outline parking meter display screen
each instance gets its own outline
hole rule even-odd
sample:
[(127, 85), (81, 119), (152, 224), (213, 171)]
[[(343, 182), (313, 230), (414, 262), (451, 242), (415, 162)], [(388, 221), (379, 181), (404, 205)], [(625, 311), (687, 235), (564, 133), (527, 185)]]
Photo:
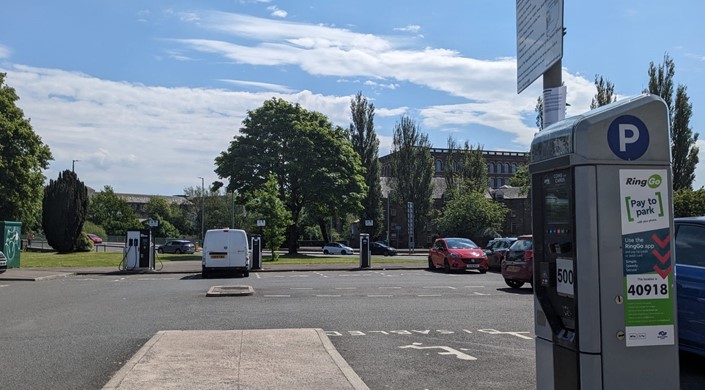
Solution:
[(567, 188), (565, 186), (558, 188), (552, 188), (552, 192), (545, 193), (544, 197), (545, 219), (547, 224), (568, 224), (570, 221), (570, 215), (569, 202)]

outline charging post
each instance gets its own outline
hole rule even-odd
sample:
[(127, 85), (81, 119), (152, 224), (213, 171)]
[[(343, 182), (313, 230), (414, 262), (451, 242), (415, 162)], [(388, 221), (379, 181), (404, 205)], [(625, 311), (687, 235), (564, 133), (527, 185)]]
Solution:
[(679, 389), (679, 369), (673, 262), (671, 248), (673, 225), (668, 111), (663, 100), (652, 94), (626, 99), (553, 124), (537, 134), (531, 145), (531, 160), (529, 171), (531, 176), (534, 249), (534, 277), (537, 389)]
[(255, 269), (258, 270), (262, 268), (262, 239), (261, 235), (253, 234), (251, 240), (252, 256), (251, 269)]
[(127, 231), (124, 257), (125, 257), (123, 270), (129, 271), (150, 270), (154, 269), (154, 258), (152, 244), (151, 229), (143, 229), (141, 230), (137, 230)]
[(360, 251), (360, 268), (371, 268), (371, 258), (370, 247), (369, 234), (361, 233), (360, 236), (360, 247), (359, 245)]

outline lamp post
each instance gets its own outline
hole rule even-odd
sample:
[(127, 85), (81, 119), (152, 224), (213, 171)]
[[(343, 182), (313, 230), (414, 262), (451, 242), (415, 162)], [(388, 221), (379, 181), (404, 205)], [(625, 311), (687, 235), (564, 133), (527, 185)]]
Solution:
[(205, 233), (205, 215), (204, 198), (205, 194), (204, 185), (204, 178), (202, 177), (197, 177), (200, 178), (202, 183), (201, 190), (201, 226), (202, 224), (201, 233), (201, 242), (202, 244), (204, 239)]
[(75, 168), (75, 162), (80, 162), (80, 160), (75, 159), (73, 160), (72, 161), (72, 172), (74, 172)]

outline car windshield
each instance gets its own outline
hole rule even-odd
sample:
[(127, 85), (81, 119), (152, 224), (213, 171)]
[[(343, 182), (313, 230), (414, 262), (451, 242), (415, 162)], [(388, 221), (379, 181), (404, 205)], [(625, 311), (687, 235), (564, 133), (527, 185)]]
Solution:
[(448, 248), (451, 249), (469, 249), (478, 248), (478, 246), (472, 241), (468, 239), (464, 239), (460, 238), (461, 239), (448, 239), (446, 240)]
[(510, 248), (511, 250), (516, 251), (523, 251), (532, 249), (532, 240), (527, 239), (523, 239), (515, 242)]

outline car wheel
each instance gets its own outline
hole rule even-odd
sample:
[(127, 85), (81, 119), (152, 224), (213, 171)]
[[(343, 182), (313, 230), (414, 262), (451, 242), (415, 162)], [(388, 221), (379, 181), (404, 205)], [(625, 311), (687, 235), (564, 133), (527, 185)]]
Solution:
[(157, 251), (159, 254), (163, 254), (164, 252), (162, 248), (158, 248)]
[(177, 254), (181, 254), (182, 253), (180, 249), (176, 249), (174, 253)]
[(202, 269), (202, 279), (208, 279), (209, 277), (209, 276), (208, 272), (204, 269)]
[(485, 274), (487, 271), (487, 269), (479, 269), (479, 271), (481, 274)]
[(505, 283), (510, 287), (513, 288), (521, 288), (524, 284), (524, 282), (518, 281), (517, 280), (505, 279)]
[(341, 250), (341, 255), (346, 255), (347, 253), (345, 250)]
[(428, 258), (428, 269), (431, 270), (435, 270), (435, 265), (434, 265), (432, 260), (430, 256)]
[(328, 253), (329, 255), (329, 251), (328, 250), (324, 250), (323, 253), (327, 255)]
[(385, 250), (384, 254), (385, 258), (386, 256), (390, 256), (390, 252), (387, 250)]
[(244, 276), (242, 277), (249, 277), (249, 271), (244, 271), (242, 275)]
[(447, 273), (451, 273), (452, 269), (451, 271), (450, 265), (447, 259), (444, 259), (444, 271)]

